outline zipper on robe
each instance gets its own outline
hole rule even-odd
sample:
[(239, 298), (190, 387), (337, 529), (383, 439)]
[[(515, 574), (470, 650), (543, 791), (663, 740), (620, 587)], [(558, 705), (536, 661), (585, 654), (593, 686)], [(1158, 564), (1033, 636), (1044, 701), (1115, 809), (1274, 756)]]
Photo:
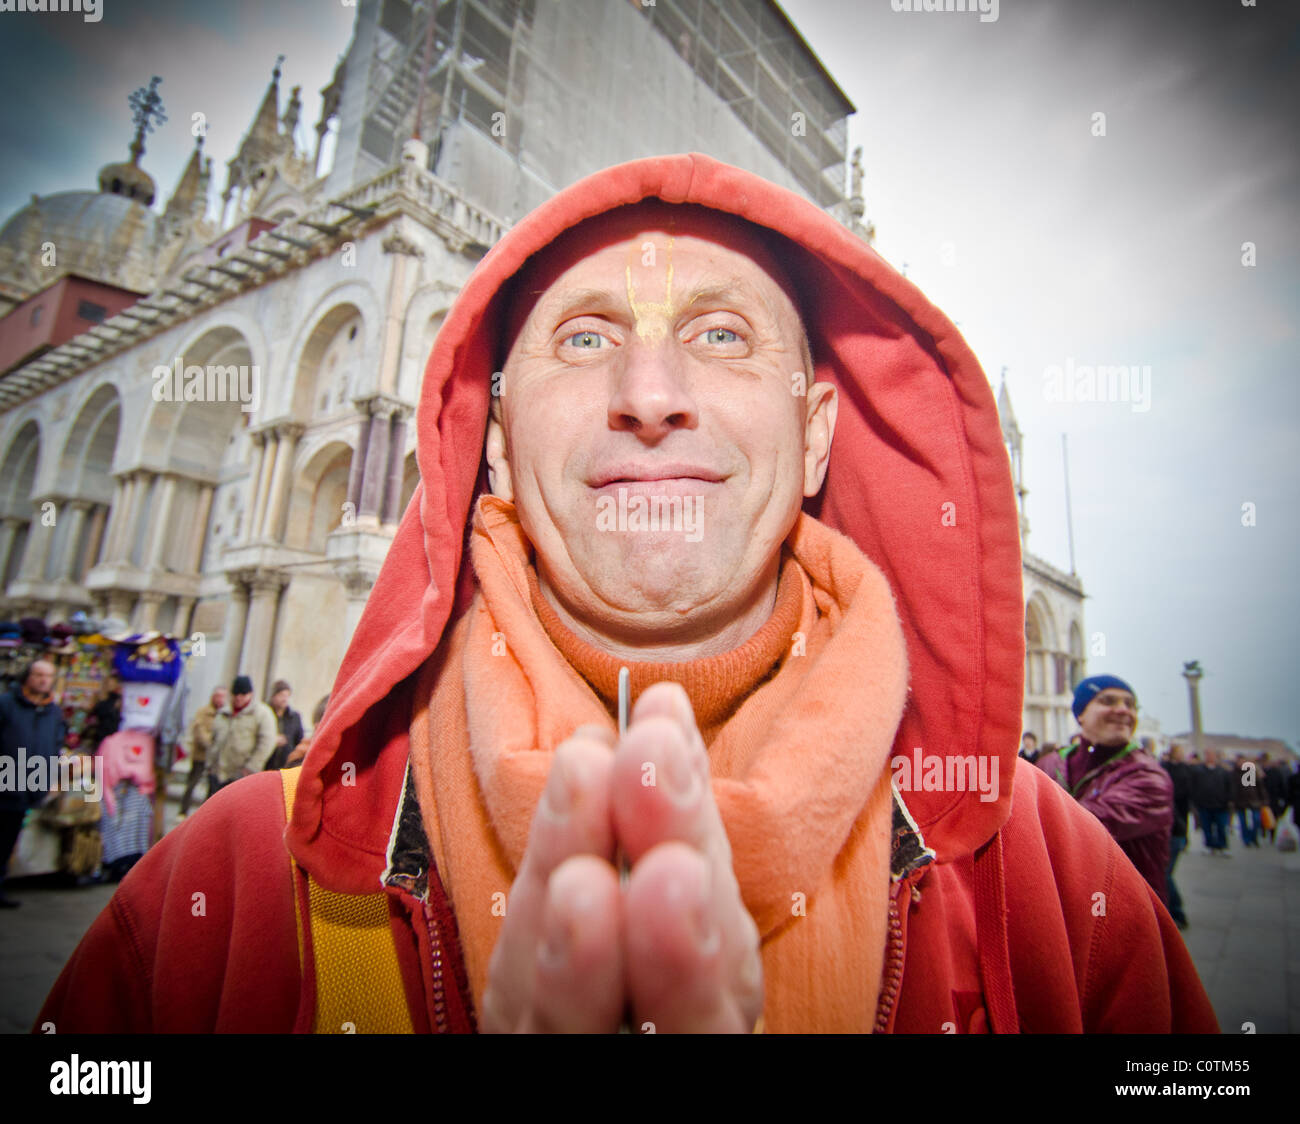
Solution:
[(901, 917), (898, 902), (903, 887), (907, 887), (909, 905), (914, 890), (910, 880), (896, 882), (891, 889), (889, 901), (888, 936), (885, 963), (874, 1033), (884, 1033), (888, 1030), (892, 1013), (901, 985), (904, 963), (904, 944)]
[(440, 925), (432, 910), (426, 906), (425, 910), (430, 940), (434, 1015), (438, 1034), (449, 1033), (444, 985), (444, 944)]

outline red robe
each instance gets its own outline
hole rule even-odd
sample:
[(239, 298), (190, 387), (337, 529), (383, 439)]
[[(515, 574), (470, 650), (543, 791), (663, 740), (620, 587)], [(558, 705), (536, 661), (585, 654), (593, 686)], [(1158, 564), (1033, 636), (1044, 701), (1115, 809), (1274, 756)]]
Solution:
[(221, 792), (138, 863), (75, 953), (38, 1018), (66, 1031), (308, 1030), (314, 1008), (313, 973), (299, 971), (287, 848), (325, 889), (368, 894), (385, 884), (415, 1028), (420, 1030), (468, 1027), (470, 1014), (433, 982), (431, 941), (457, 977), (451, 924), (415, 813), (401, 816), (411, 706), (409, 683), (473, 593), (463, 540), (474, 497), (485, 481), (482, 453), (492, 373), (499, 363), (504, 302), (494, 298), (527, 259), (585, 217), (651, 196), (710, 207), (764, 226), (802, 304), (819, 379), (836, 384), (841, 407), (826, 485), (805, 510), (853, 539), (890, 581), (907, 644), (911, 686), (893, 755), (985, 758), (1001, 767), (997, 797), (914, 784), (901, 795), (895, 825), (893, 901), (878, 1026), (897, 1031), (1215, 1031), (1217, 1022), (1179, 935), (1166, 911), (1100, 824), (1038, 770), (1018, 763), (1024, 650), (1019, 521), (999, 420), (987, 378), (957, 330), (919, 291), (848, 230), (803, 198), (706, 156), (684, 155), (637, 161), (601, 172), (566, 189), (521, 221), (478, 265), (439, 332), (422, 385), (418, 420), (420, 481), (341, 666), (327, 712), (304, 766), (292, 822), (285, 831), (277, 776), (252, 776)]

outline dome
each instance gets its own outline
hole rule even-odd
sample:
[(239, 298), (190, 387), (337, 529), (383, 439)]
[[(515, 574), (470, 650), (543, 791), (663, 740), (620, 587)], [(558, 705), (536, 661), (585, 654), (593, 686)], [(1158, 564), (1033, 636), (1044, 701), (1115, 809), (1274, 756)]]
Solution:
[[(73, 273), (125, 288), (146, 292), (151, 286), (158, 216), (143, 203), (124, 195), (105, 192), (68, 191), (35, 198), (0, 226), (0, 279), (31, 289), (43, 287), (64, 274)], [(53, 243), (57, 255), (54, 267), (42, 268), (41, 248), (46, 243)]]
[(101, 192), (124, 196), (142, 203), (146, 206), (152, 206), (156, 193), (156, 186), (152, 177), (134, 162), (122, 162), (105, 165), (99, 172), (98, 181)]

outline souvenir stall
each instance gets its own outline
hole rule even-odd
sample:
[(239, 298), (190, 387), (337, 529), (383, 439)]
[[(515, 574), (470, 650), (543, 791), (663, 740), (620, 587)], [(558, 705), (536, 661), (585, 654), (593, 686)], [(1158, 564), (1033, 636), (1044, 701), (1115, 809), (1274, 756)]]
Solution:
[[(102, 781), (99, 789), (62, 791), (50, 802), (30, 810), (9, 867), (10, 878), (62, 872), (79, 878), (99, 874), (101, 861), (109, 878), (121, 877), (161, 834), (154, 815), (154, 797), (159, 777), (165, 777), (181, 733), (188, 691), (184, 680), (189, 644), (170, 636), (101, 631), (81, 613), (68, 622), (47, 629), (42, 621), (0, 622), (0, 686), (12, 690), (23, 667), (38, 657), (50, 660), (57, 668), (52, 694), (62, 708), (67, 730), (63, 754), (86, 754), (84, 773)], [(120, 695), (120, 719), (110, 687), (115, 684)]]

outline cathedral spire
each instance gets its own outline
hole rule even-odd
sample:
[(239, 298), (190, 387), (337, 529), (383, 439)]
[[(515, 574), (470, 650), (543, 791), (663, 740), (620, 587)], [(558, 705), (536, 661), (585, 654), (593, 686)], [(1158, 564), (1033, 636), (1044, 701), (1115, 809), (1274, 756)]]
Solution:
[(277, 58), (272, 77), (244, 143), (243, 148), (253, 145), (275, 147), (280, 135), (278, 124), (279, 102), (279, 81), (285, 56), (281, 54)]
[[(271, 79), (250, 128), (244, 137), (236, 154), (228, 163), (227, 184), (222, 196), (223, 202), (228, 203), (237, 190), (253, 186), (282, 155), (293, 150), (292, 129), (287, 135), (281, 133), (279, 117), (279, 81), (285, 56), (281, 54), (277, 58)], [(296, 88), (286, 114), (286, 123), (291, 119), (295, 125), (301, 105)]]
[(1007, 369), (1004, 365), (1001, 372), (1001, 385), (998, 393), (997, 404), (1003, 438), (1008, 448), (1011, 463), (1012, 477), (1018, 505), (1022, 550), (1025, 549), (1029, 530), (1025, 501), (1027, 493), (1023, 478), (1023, 437), (1013, 410), (1006, 380)]
[(324, 139), (329, 130), (329, 122), (338, 115), (343, 89), (345, 58), (340, 56), (329, 85), (321, 90), (322, 105), (319, 119), (315, 127), (317, 137), (313, 161), (313, 168), (318, 174)]
[(301, 114), (302, 104), (300, 93), (302, 86), (294, 86), (291, 92), (291, 97), (281, 122), (283, 135), (292, 139)]
[(207, 178), (205, 171), (210, 169), (210, 157), (205, 165), (202, 156), (203, 139), (200, 135), (174, 191), (168, 201), (165, 216), (174, 223), (179, 224), (201, 217), (206, 209)]

